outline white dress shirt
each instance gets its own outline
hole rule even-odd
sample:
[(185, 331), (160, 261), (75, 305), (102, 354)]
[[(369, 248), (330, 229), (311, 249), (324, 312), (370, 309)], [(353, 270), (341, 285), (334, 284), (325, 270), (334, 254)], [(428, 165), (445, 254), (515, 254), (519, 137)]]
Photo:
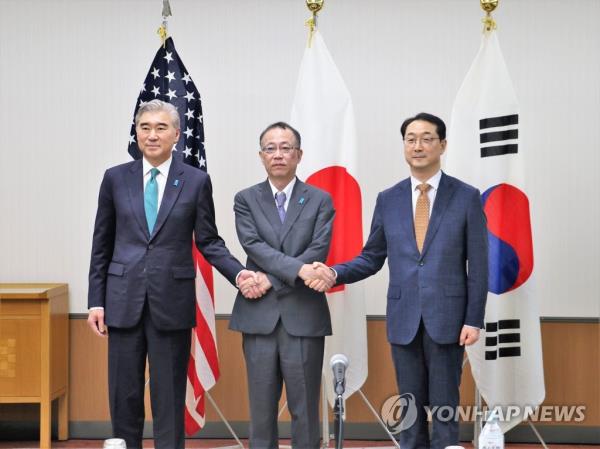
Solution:
[[(158, 188), (158, 211), (160, 208), (161, 203), (165, 189), (170, 167), (172, 160), (172, 155), (164, 162), (156, 167), (159, 171), (155, 179), (156, 179)], [(150, 170), (155, 167), (143, 157), (142, 161), (143, 167), (143, 188), (145, 193), (146, 186), (151, 177)]]
[[(428, 196), (430, 205), (429, 210), (429, 217), (431, 217), (431, 214), (442, 174), (441, 170), (437, 170), (439, 171), (426, 181), (424, 183), (428, 184), (432, 187), (426, 192)], [(412, 196), (413, 218), (416, 211), (416, 206), (417, 200), (421, 193), (418, 187), (422, 182), (411, 176)]]
[(269, 183), (273, 194), (273, 199), (277, 207), (277, 202), (275, 198), (275, 194), (279, 192), (283, 192), (286, 196), (286, 200), (283, 207), (286, 212), (288, 207), (291, 196), (294, 186), (296, 182), (296, 177), (294, 177), (290, 183), (282, 190), (281, 191), (276, 188), (269, 179)]

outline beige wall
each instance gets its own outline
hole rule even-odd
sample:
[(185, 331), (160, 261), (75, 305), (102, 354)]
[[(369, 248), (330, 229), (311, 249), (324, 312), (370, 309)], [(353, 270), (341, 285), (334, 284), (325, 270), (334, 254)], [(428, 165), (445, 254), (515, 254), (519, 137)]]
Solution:
[[(133, 110), (140, 87), (160, 43), (155, 31), (161, 22), (159, 1), (123, 0), (0, 0), (0, 244), (0, 282), (68, 282), (71, 314), (87, 311), (87, 276), (98, 190), (105, 168), (131, 160), (126, 151)], [(535, 272), (541, 317), (599, 317), (597, 279), (600, 269), (600, 209), (598, 180), (600, 124), (600, 1), (502, 0), (495, 14), (501, 46), (520, 104), (520, 129), (534, 233)], [(356, 176), (363, 193), (363, 230), (368, 233), (377, 193), (407, 176), (399, 129), (402, 119), (423, 110), (434, 112), (450, 123), (452, 103), (480, 44), (483, 13), (477, 0), (328, 0), (318, 20), (321, 33), (353, 97), (357, 127), (358, 167)], [(236, 257), (245, 258), (234, 230), (233, 199), (236, 192), (266, 178), (258, 157), (258, 132), (271, 122), (289, 119), (300, 62), (306, 45), (308, 12), (303, 0), (175, 0), (168, 27), (180, 56), (202, 95), (208, 166), (212, 178), (219, 231)], [(367, 314), (385, 315), (388, 274), (386, 269), (363, 282), (370, 293)], [(217, 313), (230, 315), (236, 291), (218, 274), (215, 279)], [(322, 148), (305, 148), (304, 162)]]

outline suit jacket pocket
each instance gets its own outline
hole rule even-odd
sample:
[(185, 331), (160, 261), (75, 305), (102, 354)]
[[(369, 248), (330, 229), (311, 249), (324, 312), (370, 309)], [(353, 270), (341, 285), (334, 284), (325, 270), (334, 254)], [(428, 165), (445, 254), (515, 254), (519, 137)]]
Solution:
[(128, 279), (125, 275), (125, 265), (117, 262), (110, 262), (107, 272), (108, 274), (106, 281), (106, 301), (121, 301), (125, 299)]
[(194, 279), (196, 276), (196, 272), (194, 267), (192, 266), (188, 266), (184, 267), (172, 267), (172, 272), (174, 280), (175, 279)]
[(117, 262), (111, 262), (109, 265), (107, 272), (109, 274), (117, 276), (123, 276), (125, 271), (125, 265)]
[(388, 299), (395, 300), (399, 300), (401, 297), (401, 287), (398, 285), (389, 285), (387, 295)]
[(463, 297), (466, 296), (466, 289), (464, 285), (446, 285), (444, 288), (445, 295), (448, 296), (459, 296)]

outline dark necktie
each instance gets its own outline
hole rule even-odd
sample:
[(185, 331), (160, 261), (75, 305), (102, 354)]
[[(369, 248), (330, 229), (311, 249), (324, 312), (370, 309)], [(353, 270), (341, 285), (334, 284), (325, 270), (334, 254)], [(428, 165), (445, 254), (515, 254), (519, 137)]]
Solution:
[(275, 199), (277, 204), (277, 208), (280, 219), (282, 223), (284, 222), (286, 213), (284, 206), (284, 205), (286, 201), (286, 194), (283, 192), (277, 192), (275, 195)]
[(421, 192), (416, 203), (414, 224), (416, 241), (419, 252), (422, 252), (424, 242), (427, 231), (429, 219), (430, 201), (427, 192), (432, 187), (424, 182), (416, 187)]
[(149, 232), (151, 235), (157, 218), (158, 208), (158, 185), (155, 177), (161, 172), (156, 168), (152, 168), (150, 172), (151, 176), (146, 185), (144, 193), (144, 199), (145, 213)]

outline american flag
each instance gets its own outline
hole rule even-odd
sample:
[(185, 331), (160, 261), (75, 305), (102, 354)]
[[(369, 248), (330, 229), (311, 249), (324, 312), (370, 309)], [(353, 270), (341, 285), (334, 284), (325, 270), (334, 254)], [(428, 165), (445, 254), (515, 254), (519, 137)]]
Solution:
[[(157, 52), (142, 86), (135, 108), (134, 117), (140, 105), (153, 99), (159, 99), (173, 104), (179, 111), (181, 127), (181, 136), (173, 150), (173, 157), (180, 158), (186, 163), (207, 172), (207, 166), (204, 139), (203, 119), (200, 95), (189, 74), (176, 52), (173, 40), (169, 37)], [(185, 426), (186, 434), (192, 435), (205, 425), (205, 402), (204, 393), (214, 386), (219, 377), (219, 366), (216, 342), (213, 279), (212, 268), (206, 261), (196, 247), (192, 244), (197, 273), (196, 280), (196, 326), (192, 331), (191, 353), (188, 368), (188, 379), (186, 395)], [(135, 122), (131, 127), (128, 149), (129, 154), (135, 159), (140, 159), (142, 155), (135, 139)]]

